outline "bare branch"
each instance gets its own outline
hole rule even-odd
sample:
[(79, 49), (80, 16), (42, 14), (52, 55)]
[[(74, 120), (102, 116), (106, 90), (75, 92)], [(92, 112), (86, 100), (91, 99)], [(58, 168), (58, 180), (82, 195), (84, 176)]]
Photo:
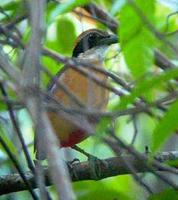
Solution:
[[(29, 154), (28, 149), (25, 143), (22, 132), (21, 131), (17, 121), (16, 118), (12, 104), (7, 101), (8, 102), (6, 102), (10, 118), (12, 122), (14, 128), (16, 132), (16, 134), (17, 134), (22, 146), (22, 148), (24, 152), (29, 168), (33, 171), (34, 169), (33, 163), (31, 159)], [(0, 88), (3, 96), (8, 100), (8, 95), (2, 83), (0, 83)]]
[[(15, 167), (19, 173), (19, 178), (21, 179), (21, 183), (27, 188), (25, 189), (28, 189), (34, 200), (38, 200), (38, 199), (35, 192), (33, 190), (30, 180), (28, 180), (28, 179), (25, 175), (22, 169), (21, 168), (21, 167), (17, 160), (13, 154), (9, 149), (3, 138), (2, 138), (0, 134), (0, 143), (13, 163)], [(8, 184), (7, 187), (9, 187)]]
[[(114, 157), (102, 160), (98, 163), (99, 162), (95, 161), (94, 165), (99, 165), (98, 167), (100, 170), (100, 177), (98, 177), (98, 180), (103, 179), (109, 177), (127, 174), (130, 174), (130, 170), (127, 168), (123, 162), (123, 158), (129, 162), (135, 168), (138, 173), (149, 172), (149, 169), (145, 166), (144, 162), (150, 161), (149, 156), (146, 161), (138, 159), (134, 156), (130, 155), (124, 155), (126, 156), (118, 157)], [(20, 174), (9, 174), (11, 175), (6, 175), (0, 176), (0, 195), (19, 191), (26, 190), (26, 187), (23, 182), (19, 175)], [(93, 180), (93, 176), (90, 163), (87, 160), (86, 162), (76, 163), (71, 166), (73, 167), (69, 169), (72, 180), (72, 181), (76, 181)], [(159, 154), (156, 158), (157, 162), (161, 162), (176, 161), (178, 158), (178, 153), (177, 151), (173, 152), (164, 152)], [(33, 188), (36, 188), (35, 179), (34, 175), (30, 172), (26, 172), (25, 174), (27, 179), (29, 180), (32, 185)], [(49, 172), (47, 168), (45, 169), (46, 179), (46, 185), (51, 185), (51, 183), (47, 177), (49, 177)], [(160, 168), (156, 165), (150, 163), (150, 167), (151, 166), (151, 164), (155, 171), (164, 171), (164, 169)], [(178, 168), (174, 170), (178, 173)], [(177, 166), (173, 164), (172, 167), (177, 167)]]

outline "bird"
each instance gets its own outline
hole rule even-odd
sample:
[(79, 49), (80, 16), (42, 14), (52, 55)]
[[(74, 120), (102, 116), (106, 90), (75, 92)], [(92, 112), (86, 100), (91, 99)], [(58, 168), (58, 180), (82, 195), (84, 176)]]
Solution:
[[(78, 70), (74, 69), (67, 65), (64, 65), (63, 69), (58, 72), (50, 82), (48, 89), (48, 93), (54, 98), (67, 108), (81, 108), (79, 104), (77, 107), (76, 101), (75, 103), (69, 94), (68, 96), (59, 86), (58, 88), (58, 83), (62, 83), (77, 99), (85, 108), (98, 110), (101, 111), (105, 110), (108, 103), (109, 96), (109, 92), (108, 90), (92, 80), (90, 77), (85, 74), (83, 74)], [(109, 33), (105, 31), (97, 29), (90, 29), (83, 32), (77, 37), (73, 50), (72, 54), (72, 58), (77, 60), (79, 64), (80, 63), (84, 62), (88, 65), (93, 65), (99, 68), (104, 68), (104, 63), (105, 53), (110, 45), (118, 42), (117, 36)], [(93, 126), (90, 127), (95, 127), (97, 123), (97, 120), (93, 118), (88, 119), (80, 116), (76, 114), (73, 118), (71, 114), (65, 115), (65, 113), (50, 111), (50, 109), (47, 113), (50, 122), (60, 142), (60, 147), (72, 147), (86, 139), (89, 135), (86, 128), (88, 124)], [(107, 83), (107, 75), (94, 71), (90, 67), (82, 66), (89, 74), (94, 74), (94, 76), (104, 83)], [(42, 153), (38, 153), (38, 149), (37, 148), (36, 158), (42, 160), (45, 158), (43, 149), (39, 151)], [(38, 145), (39, 140), (34, 142), (37, 144)]]

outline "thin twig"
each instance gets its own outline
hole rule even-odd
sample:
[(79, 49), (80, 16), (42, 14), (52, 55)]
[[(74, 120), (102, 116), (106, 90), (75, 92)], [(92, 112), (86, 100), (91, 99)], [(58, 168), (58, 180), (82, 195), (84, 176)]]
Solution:
[[(34, 166), (31, 158), (26, 145), (20, 129), (17, 121), (16, 120), (16, 119), (12, 105), (13, 104), (11, 104), (7, 102), (7, 106), (9, 114), (10, 117), (14, 128), (17, 134), (23, 149), (26, 160), (28, 164), (28, 166), (33, 173), (34, 171)], [(8, 96), (6, 91), (2, 83), (0, 83), (0, 88), (3, 95), (7, 100), (8, 98)]]
[[(170, 180), (166, 178), (162, 175), (158, 174), (153, 166), (151, 166), (149, 162), (148, 163), (146, 155), (143, 155), (139, 153), (133, 148), (127, 145), (117, 137), (113, 134), (112, 135), (112, 136), (115, 140), (117, 144), (121, 147), (125, 149), (134, 156), (142, 162), (143, 162), (143, 165), (150, 171), (154, 174), (156, 175), (167, 184), (171, 186), (175, 189), (178, 189), (178, 186)], [(158, 168), (174, 174), (178, 175), (178, 173), (177, 169), (167, 166), (164, 166), (160, 164), (161, 163), (156, 160), (152, 160), (154, 161), (152, 162), (154, 166)], [(107, 139), (106, 140), (107, 142)]]
[(137, 118), (134, 114), (132, 118), (133, 119), (133, 123), (134, 133), (132, 138), (131, 145), (134, 145), (138, 132), (137, 122)]
[[(19, 178), (22, 179), (22, 185), (23, 183), (26, 188), (27, 189), (28, 189), (34, 200), (38, 200), (38, 198), (33, 190), (32, 186), (30, 182), (23, 172), (23, 171), (20, 166), (18, 162), (13, 154), (10, 150), (8, 146), (7, 146), (5, 142), (1, 136), (0, 134), (0, 142), (6, 152), (16, 168), (20, 176)], [(9, 187), (8, 183), (7, 186), (8, 187)]]
[[(122, 162), (125, 166), (130, 172), (133, 177), (136, 181), (137, 182), (143, 187), (145, 188), (148, 193), (153, 193), (152, 189), (144, 182), (142, 180), (137, 173), (138, 173), (137, 168), (136, 170), (135, 166), (132, 165), (132, 162), (131, 164), (127, 158), (126, 160), (124, 156), (120, 156), (120, 157), (122, 160)], [(120, 155), (120, 148), (122, 148), (118, 145), (116, 145), (110, 140), (104, 139), (104, 142), (117, 154), (115, 155)]]

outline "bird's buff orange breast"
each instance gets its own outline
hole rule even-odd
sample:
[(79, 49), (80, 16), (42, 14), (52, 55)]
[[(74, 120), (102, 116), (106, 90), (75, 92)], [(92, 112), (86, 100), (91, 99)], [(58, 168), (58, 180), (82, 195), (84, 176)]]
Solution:
[[(88, 77), (75, 70), (70, 68), (65, 71), (58, 79), (58, 81), (62, 82), (86, 107), (100, 110), (105, 109), (106, 106), (108, 101), (108, 91), (101, 86), (96, 83)], [(74, 125), (74, 123), (70, 120), (60, 116), (60, 114), (56, 112), (48, 112), (48, 115), (54, 129), (60, 141), (62, 147), (70, 147), (78, 143), (87, 138), (88, 134), (86, 134), (84, 130), (81, 129), (81, 127)], [(74, 103), (68, 95), (63, 91), (56, 86), (52, 91), (52, 95), (61, 103), (65, 106), (69, 108), (73, 107)], [(89, 72), (95, 74), (102, 82), (106, 82), (107, 81), (107, 77), (103, 74), (97, 73), (90, 69)], [(82, 119), (81, 122), (82, 124)]]

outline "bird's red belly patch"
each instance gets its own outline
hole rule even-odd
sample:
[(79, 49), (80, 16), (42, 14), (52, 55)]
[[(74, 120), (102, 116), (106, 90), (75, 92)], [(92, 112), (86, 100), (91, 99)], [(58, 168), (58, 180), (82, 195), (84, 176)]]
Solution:
[(87, 137), (86, 133), (82, 130), (75, 130), (77, 131), (73, 131), (69, 136), (68, 140), (64, 141), (61, 141), (61, 147), (71, 147), (78, 143), (79, 143), (86, 138), (87, 138)]

